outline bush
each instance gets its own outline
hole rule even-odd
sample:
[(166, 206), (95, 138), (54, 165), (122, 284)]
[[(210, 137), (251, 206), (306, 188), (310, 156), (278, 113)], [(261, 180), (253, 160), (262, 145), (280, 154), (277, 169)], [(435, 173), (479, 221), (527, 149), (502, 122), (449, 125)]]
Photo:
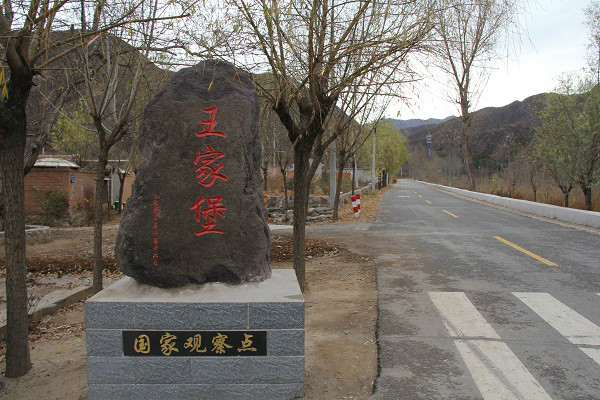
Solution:
[(65, 215), (69, 207), (67, 196), (67, 192), (59, 189), (41, 190), (34, 187), (33, 192), (37, 202), (40, 206), (45, 217), (52, 219), (58, 219)]

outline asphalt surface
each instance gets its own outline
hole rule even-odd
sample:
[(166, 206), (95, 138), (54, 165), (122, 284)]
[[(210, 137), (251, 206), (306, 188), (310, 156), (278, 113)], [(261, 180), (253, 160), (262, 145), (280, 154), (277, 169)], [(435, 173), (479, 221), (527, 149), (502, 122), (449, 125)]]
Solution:
[(378, 266), (379, 314), (378, 329), (380, 373), (372, 399), (600, 399), (600, 236), (523, 216), (456, 197), (413, 181), (402, 180), (389, 190), (382, 202), (382, 211), (374, 224), (357, 226), (343, 233), (374, 252)]

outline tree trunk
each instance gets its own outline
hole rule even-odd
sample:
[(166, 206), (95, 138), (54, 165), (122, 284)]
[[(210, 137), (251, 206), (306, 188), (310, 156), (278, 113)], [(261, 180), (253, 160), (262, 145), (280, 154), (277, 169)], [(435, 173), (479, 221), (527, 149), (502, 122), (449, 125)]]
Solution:
[(268, 187), (267, 189), (268, 177), (268, 166), (264, 167), (261, 167), (261, 168), (263, 172), (263, 190), (265, 193), (266, 194)]
[(5, 110), (13, 115), (3, 117), (13, 119), (10, 127), (3, 124), (1, 147), (2, 194), (4, 204), (6, 287), (7, 310), (6, 341), (6, 377), (17, 377), (25, 375), (31, 367), (28, 337), (27, 282), (26, 274), (25, 249), (24, 183), (24, 157), (26, 134), (26, 116), (24, 108), (13, 113), (14, 109)]
[(534, 201), (537, 202), (537, 187), (536, 182), (530, 175), (530, 180), (529, 178), (530, 183), (533, 193), (534, 197)]
[(472, 154), (469, 143), (470, 139), (471, 121), (471, 116), (466, 108), (463, 105), (462, 110), (462, 118), (461, 141), (461, 148), (466, 171), (469, 180), (470, 190), (475, 191), (476, 187), (475, 180), (475, 173)]
[(298, 280), (301, 291), (305, 292), (307, 288), (306, 282), (305, 265), (305, 230), (308, 204), (309, 186), (310, 182), (307, 181), (310, 164), (310, 156), (313, 142), (309, 139), (303, 137), (294, 147), (294, 184), (293, 231), (293, 244), (292, 248), (294, 269)]
[(102, 290), (103, 284), (103, 278), (102, 273), (103, 269), (102, 248), (102, 230), (103, 216), (104, 184), (104, 180), (106, 168), (108, 161), (108, 154), (102, 154), (103, 152), (101, 149), (97, 167), (95, 201), (96, 199), (94, 218), (94, 242), (93, 257), (94, 261), (93, 272), (93, 292), (96, 293)]
[(286, 169), (281, 169), (284, 191), (284, 208), (286, 212), (286, 214), (289, 207), (288, 191), (287, 184), (287, 173)]
[(354, 195), (355, 193), (355, 188), (356, 180), (355, 182), (356, 168), (356, 160), (354, 155), (352, 155), (352, 170), (351, 189), (351, 194)]
[(564, 207), (569, 207), (569, 200), (570, 190), (568, 191), (564, 191), (563, 189), (564, 199)]
[(462, 149), (462, 153), (469, 182), (469, 190), (475, 191), (476, 189), (474, 167), (472, 157), (472, 153), (468, 141), (463, 139), (461, 145)]
[(587, 184), (579, 183), (585, 198), (586, 210), (591, 211), (592, 211), (592, 189), (590, 185), (585, 185)]
[(338, 175), (336, 181), (336, 191), (334, 199), (333, 210), (333, 221), (337, 221), (339, 213), (338, 214), (340, 198), (340, 193), (342, 189), (343, 177), (343, 171), (345, 164), (345, 154), (341, 153), (338, 165)]

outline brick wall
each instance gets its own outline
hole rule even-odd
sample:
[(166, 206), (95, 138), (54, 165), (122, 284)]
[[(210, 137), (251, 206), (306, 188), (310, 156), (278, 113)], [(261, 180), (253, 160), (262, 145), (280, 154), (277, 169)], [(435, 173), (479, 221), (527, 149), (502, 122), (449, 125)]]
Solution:
[[(76, 170), (65, 167), (59, 167), (57, 168), (33, 168), (25, 177), (25, 211), (27, 215), (41, 214), (41, 208), (35, 196), (35, 190), (47, 190), (58, 189), (66, 192), (69, 205), (69, 213), (75, 213), (79, 205), (86, 199), (92, 201), (95, 193), (95, 172), (83, 170)], [(71, 174), (74, 178), (74, 182), (71, 184)]]

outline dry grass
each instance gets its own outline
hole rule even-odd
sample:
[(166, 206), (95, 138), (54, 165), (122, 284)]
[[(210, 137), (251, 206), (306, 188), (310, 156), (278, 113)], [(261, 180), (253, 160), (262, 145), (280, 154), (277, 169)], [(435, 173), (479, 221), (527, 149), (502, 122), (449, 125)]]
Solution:
[(340, 204), (338, 223), (361, 222), (370, 222), (374, 221), (376, 215), (379, 211), (381, 201), (386, 192), (391, 188), (391, 184), (385, 188), (377, 191), (375, 193), (369, 192), (361, 195), (361, 213), (359, 217), (355, 217), (351, 203), (344, 204)]
[[(560, 206), (564, 206), (564, 196), (558, 187), (550, 182), (547, 182), (538, 189), (537, 196), (537, 202)], [(570, 194), (569, 208), (585, 209), (585, 199), (579, 186), (575, 185)], [(529, 185), (521, 183), (516, 188), (511, 198), (534, 201), (533, 191)], [(483, 193), (494, 194), (494, 186), (491, 178), (483, 179), (479, 178), (476, 183), (477, 191)], [(592, 211), (600, 211), (600, 190), (595, 186), (592, 193)], [(509, 185), (507, 181), (499, 176), (498, 189), (504, 193), (508, 192)], [(468, 190), (468, 183), (465, 178), (449, 186)], [(448, 186), (448, 182), (438, 179), (437, 178), (429, 181)]]

